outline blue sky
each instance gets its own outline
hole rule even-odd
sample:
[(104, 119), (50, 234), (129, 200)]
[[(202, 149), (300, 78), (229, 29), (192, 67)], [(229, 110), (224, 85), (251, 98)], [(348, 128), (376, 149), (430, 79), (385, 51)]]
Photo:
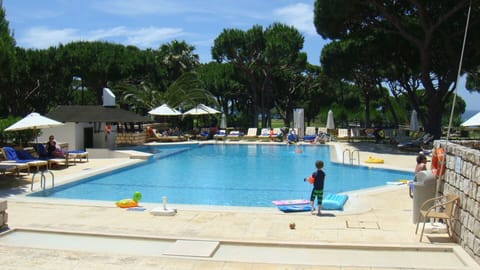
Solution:
[[(308, 55), (309, 63), (319, 65), (319, 57), (321, 49), (326, 42), (315, 31), (313, 24), (313, 0), (175, 0), (44, 0), (3, 0), (6, 15), (18, 46), (26, 48), (46, 48), (79, 40), (89, 41), (100, 40), (136, 46), (140, 48), (156, 48), (175, 39), (184, 40), (196, 48), (195, 52), (200, 56), (201, 63), (211, 61), (210, 50), (214, 40), (225, 28), (249, 29), (254, 25), (268, 26), (275, 22), (279, 22), (295, 26), (305, 37), (304, 50)], [(480, 110), (480, 93), (470, 94), (461, 85), (458, 93), (467, 101), (467, 110)]]

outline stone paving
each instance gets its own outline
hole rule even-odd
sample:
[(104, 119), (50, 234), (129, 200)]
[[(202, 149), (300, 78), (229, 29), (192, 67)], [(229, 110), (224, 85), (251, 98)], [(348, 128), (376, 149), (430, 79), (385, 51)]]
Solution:
[[(115, 207), (113, 203), (97, 202), (86, 203), (57, 200), (47, 200), (27, 198), (19, 194), (31, 187), (28, 185), (22, 189), (3, 190), (0, 196), (8, 199), (9, 228), (29, 228), (76, 232), (147, 236), (175, 239), (197, 239), (221, 241), (234, 241), (282, 243), (362, 244), (366, 245), (413, 246), (455, 245), (445, 235), (439, 234), (434, 238), (426, 237), (423, 242), (419, 243), (412, 220), (412, 201), (408, 195), (407, 185), (391, 186), (351, 193), (344, 212), (332, 211), (321, 217), (313, 216), (308, 212), (289, 214), (283, 213), (274, 208), (220, 207), (202, 207), (191, 205), (180, 205), (170, 206), (178, 209), (177, 216), (153, 216), (147, 211), (128, 211)], [(181, 258), (161, 256), (138, 256), (101, 252), (74, 251), (5, 246), (0, 244), (0, 269), (185, 269), (374, 269), (370, 267), (354, 267), (310, 265), (306, 262), (299, 264), (278, 264), (206, 260), (199, 258)], [(128, 159), (96, 159), (92, 157), (88, 163), (80, 163), (67, 169), (55, 170), (55, 176), (60, 181), (69, 181), (93, 171), (103, 171), (141, 161)], [(415, 163), (415, 155), (376, 150), (373, 144), (371, 152), (361, 148), (360, 161), (373, 155), (384, 159), (385, 163), (370, 166), (411, 170)], [(333, 148), (339, 156), (345, 147), (354, 148), (345, 144), (338, 144)], [(296, 225), (296, 230), (291, 230), (289, 226), (293, 221)], [(146, 209), (150, 209), (158, 205), (145, 204)], [(381, 269), (398, 269), (385, 267)]]

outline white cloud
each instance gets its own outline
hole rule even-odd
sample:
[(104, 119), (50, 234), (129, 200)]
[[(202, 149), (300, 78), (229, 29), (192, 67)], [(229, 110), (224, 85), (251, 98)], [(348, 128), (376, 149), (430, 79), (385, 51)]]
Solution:
[(179, 28), (160, 28), (150, 27), (148, 28), (144, 28), (133, 31), (128, 35), (127, 40), (127, 44), (135, 45), (141, 47), (157, 47), (161, 44), (186, 34)]
[(172, 14), (184, 13), (197, 10), (199, 6), (185, 5), (180, 1), (154, 0), (130, 1), (132, 0), (106, 0), (102, 1), (98, 1), (95, 3), (95, 7), (103, 12), (107, 13), (123, 15), (167, 14), (171, 15)]
[(317, 35), (313, 22), (313, 7), (304, 3), (296, 3), (298, 4), (291, 5), (281, 8), (275, 10), (273, 14), (277, 17), (276, 19), (283, 23), (294, 26), (296, 28), (301, 32), (305, 34), (312, 35)]
[(64, 29), (51, 29), (43, 27), (36, 27), (28, 29), (23, 37), (19, 40), (23, 47), (36, 48), (40, 49), (58, 45), (59, 43), (65, 44), (74, 41), (82, 40), (93, 41), (97, 40), (108, 41), (113, 41), (121, 44), (138, 46), (142, 48), (151, 47), (157, 47), (161, 44), (170, 41), (171, 39), (186, 35), (181, 28), (160, 28), (152, 27), (133, 29), (122, 26), (106, 29), (99, 29), (83, 34), (79, 34), (79, 30), (70, 28)]
[(27, 30), (24, 35), (20, 38), (20, 42), (25, 47), (41, 49), (50, 47), (51, 46), (55, 46), (61, 43), (67, 43), (73, 40), (78, 40), (81, 38), (77, 34), (78, 30), (69, 28), (56, 30), (57, 29), (50, 29), (43, 27), (35, 27)]

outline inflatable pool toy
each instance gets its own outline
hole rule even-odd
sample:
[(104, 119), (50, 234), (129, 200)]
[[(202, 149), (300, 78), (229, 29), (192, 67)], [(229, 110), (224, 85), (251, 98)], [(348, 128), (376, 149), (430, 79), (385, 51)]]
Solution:
[(384, 160), (379, 158), (375, 158), (371, 156), (369, 156), (369, 158), (364, 162), (368, 163), (372, 163), (383, 164), (384, 162)]
[(404, 183), (396, 181), (387, 181), (386, 184), (389, 185), (404, 185)]
[[(295, 212), (310, 211), (311, 209), (310, 201), (303, 199), (296, 199), (292, 200), (282, 200), (272, 201), (273, 204), (277, 206), (280, 211), (285, 212)], [(345, 204), (348, 199), (348, 195), (342, 194), (326, 193), (322, 200), (322, 210), (342, 210)]]
[(311, 211), (311, 206), (308, 202), (308, 204), (302, 204), (288, 205), (284, 205), (278, 206), (278, 209), (283, 212), (296, 212)]
[(444, 150), (442, 147), (438, 147), (433, 151), (432, 158), (431, 169), (433, 174), (436, 176), (442, 176), (445, 172), (446, 168), (445, 155)]
[(166, 207), (167, 200), (166, 196), (163, 196), (162, 199), (162, 207), (157, 207), (151, 210), (150, 212), (152, 215), (159, 216), (171, 216), (176, 215), (177, 211), (176, 209), (171, 209)]
[(343, 210), (344, 205), (348, 199), (348, 195), (344, 194), (338, 194), (329, 193), (325, 194), (322, 200), (322, 210)]
[(389, 185), (402, 185), (407, 184), (411, 181), (403, 179), (402, 179), (394, 181), (387, 181), (386, 184)]
[(140, 192), (137, 191), (133, 193), (132, 199), (124, 199), (120, 200), (115, 203), (117, 207), (124, 208), (129, 208), (136, 207), (138, 206), (138, 202), (141, 200), (142, 196)]
[(309, 200), (301, 199), (293, 199), (291, 200), (278, 200), (272, 201), (273, 204), (277, 206), (294, 205), (303, 204), (307, 204), (311, 202)]

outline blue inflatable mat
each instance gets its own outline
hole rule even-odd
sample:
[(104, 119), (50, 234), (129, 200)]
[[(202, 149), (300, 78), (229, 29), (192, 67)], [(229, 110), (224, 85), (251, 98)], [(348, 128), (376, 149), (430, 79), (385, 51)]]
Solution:
[(311, 209), (311, 208), (310, 204), (296, 204), (292, 205), (282, 205), (278, 206), (278, 209), (283, 212), (295, 212), (310, 211)]
[(348, 195), (344, 194), (334, 194), (328, 193), (324, 195), (322, 202), (322, 210), (343, 210), (343, 207), (346, 202), (348, 198)]

